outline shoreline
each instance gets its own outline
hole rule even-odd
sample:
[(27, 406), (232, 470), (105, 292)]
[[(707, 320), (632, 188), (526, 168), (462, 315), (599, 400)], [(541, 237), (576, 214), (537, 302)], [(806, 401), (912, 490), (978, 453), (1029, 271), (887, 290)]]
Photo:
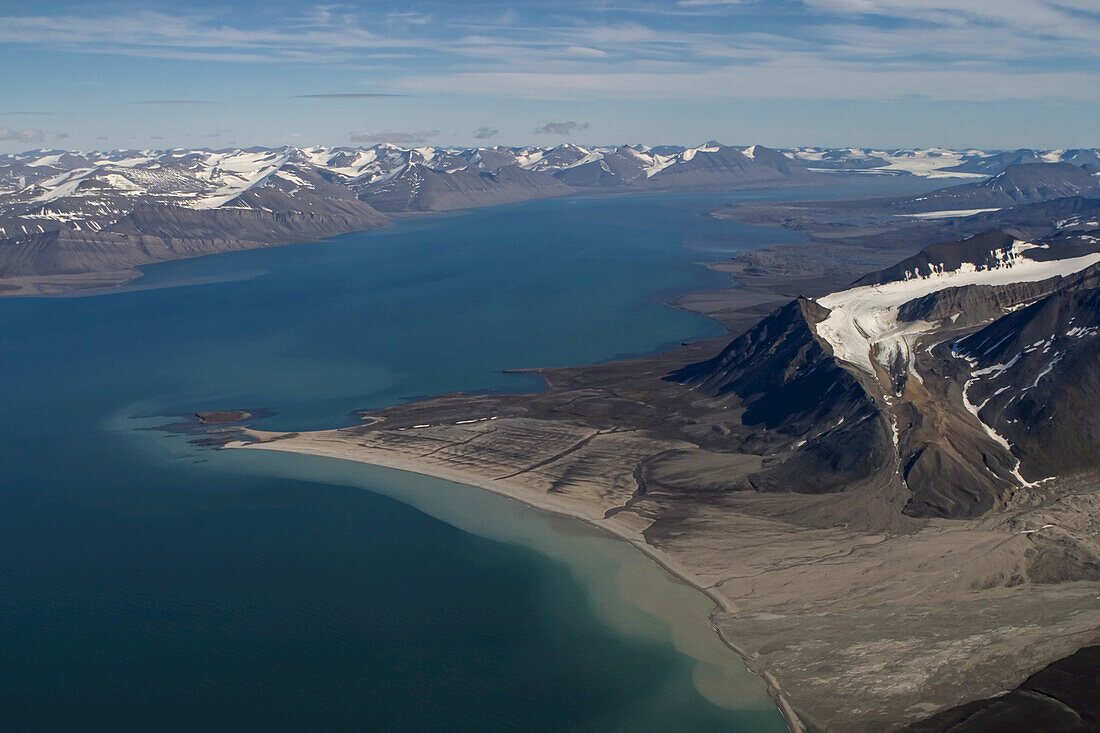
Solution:
[[(1074, 526), (1100, 498), (1092, 484), (1066, 480), (1057, 500), (1044, 506), (1021, 505), (1009, 515), (974, 521), (932, 520), (900, 531), (873, 527), (803, 526), (788, 520), (789, 495), (732, 494), (725, 505), (660, 525), (645, 487), (649, 477), (636, 474), (638, 457), (680, 452), (687, 443), (628, 430), (604, 430), (535, 413), (522, 416), (486, 411), (492, 400), (471, 403), (445, 397), (418, 412), (376, 416), (374, 425), (297, 433), (242, 429), (222, 443), (225, 448), (263, 450), (335, 459), (444, 480), (461, 489), (495, 495), (549, 515), (577, 519), (602, 534), (626, 542), (685, 587), (702, 593), (699, 606), (665, 605), (675, 630), (704, 615), (719, 643), (737, 656), (742, 672), (755, 674), (789, 731), (830, 730), (873, 732), (904, 727), (944, 710), (1001, 694), (1044, 666), (1095, 642), (1100, 610), (1086, 608), (1100, 583), (1025, 584), (1010, 590), (989, 581), (1015, 569), (1034, 548), (1035, 536), (1020, 526)], [(432, 501), (447, 506), (445, 494), (408, 494), (407, 502), (431, 514)], [(635, 599), (658, 598), (648, 586), (637, 586)], [(858, 501), (867, 488), (841, 500)], [(829, 507), (819, 500), (810, 512)]]
[[(714, 621), (714, 611), (732, 612), (736, 607), (730, 600), (705, 585), (681, 564), (657, 548), (649, 544), (640, 533), (635, 533), (610, 519), (596, 519), (579, 511), (549, 502), (540, 502), (508, 490), (506, 479), (501, 481), (485, 479), (431, 466), (425, 463), (388, 458), (383, 454), (361, 458), (350, 455), (338, 455), (339, 451), (328, 452), (278, 447), (282, 441), (275, 440), (266, 442), (233, 441), (222, 447), (231, 450), (266, 450), (327, 458), (380, 467), (444, 480), (481, 490), (516, 502), (534, 510), (580, 521), (616, 539), (626, 542), (671, 576), (707, 597), (716, 606), (705, 620), (715, 635), (744, 665), (747, 670), (761, 680), (791, 733), (807, 733), (807, 729), (793, 709), (781, 685), (769, 672), (754, 665), (749, 655), (726, 636)], [(248, 429), (249, 434), (259, 437), (272, 437), (280, 434)]]
[[(734, 613), (735, 604), (699, 579), (671, 556), (648, 543), (642, 535), (609, 518), (595, 518), (573, 509), (523, 496), (519, 492), (506, 490), (507, 483), (473, 476), (432, 466), (424, 462), (395, 459), (381, 452), (368, 460), (356, 456), (279, 447), (280, 440), (264, 441), (281, 433), (244, 428), (241, 432), (260, 439), (256, 442), (237, 441), (225, 444), (222, 448), (271, 450), (347, 461), (441, 479), (490, 493), (523, 505), (533, 510), (580, 521), (592, 528), (631, 546), (672, 577), (706, 597), (714, 606), (704, 619), (712, 633), (744, 666), (746, 670), (761, 681), (790, 733), (808, 733), (808, 729), (794, 709), (785, 690), (773, 674), (753, 661), (752, 656), (728, 636), (716, 621), (716, 613)], [(729, 281), (721, 289), (682, 287), (671, 293), (654, 293), (654, 300), (668, 308), (705, 317), (718, 325), (722, 333), (686, 342), (664, 344), (643, 355), (619, 356), (596, 364), (572, 365), (564, 369), (576, 369), (673, 353), (688, 345), (730, 338), (741, 324), (747, 326), (760, 318), (750, 312), (762, 302), (780, 301), (785, 298), (772, 281), (751, 288), (736, 272), (723, 268), (729, 257), (717, 260), (695, 260), (693, 265), (726, 277)], [(491, 206), (448, 211), (402, 212), (392, 215), (395, 220), (413, 221), (446, 216), (460, 216), (484, 209), (525, 204), (531, 200)], [(555, 386), (546, 368), (532, 367), (509, 371), (540, 377), (548, 391)], [(648, 192), (617, 192), (594, 196), (557, 196), (553, 200), (605, 198), (621, 198)], [(720, 293), (723, 309), (706, 308), (705, 296)], [(720, 194), (720, 191), (686, 191), (681, 194)], [(814, 241), (798, 229), (785, 228), (806, 237), (800, 244)]]
[[(244, 441), (224, 444), (331, 458), (437, 478), (510, 499), (538, 511), (579, 520), (633, 546), (675, 580), (704, 595), (711, 610), (691, 607), (690, 619), (703, 614), (717, 639), (759, 680), (789, 730), (885, 730), (922, 720), (936, 712), (1011, 690), (1040, 663), (1052, 662), (1095, 640), (1093, 614), (1080, 611), (1091, 584), (1025, 585), (1008, 593), (999, 578), (1019, 567), (1034, 538), (1011, 530), (1039, 509), (1020, 506), (1007, 518), (884, 526), (881, 511), (893, 516), (894, 486), (873, 487), (802, 501), (796, 512), (784, 494), (729, 494), (721, 510), (687, 502), (692, 511), (652, 531), (656, 500), (648, 496), (635, 471), (640, 459), (700, 446), (674, 430), (650, 432), (643, 406), (678, 410), (658, 378), (682, 362), (711, 357), (721, 340), (758, 320), (793, 288), (807, 293), (842, 275), (768, 267), (763, 273), (743, 272), (720, 261), (700, 264), (729, 278), (729, 287), (680, 293), (663, 305), (711, 318), (725, 334), (657, 350), (654, 356), (619, 358), (593, 365), (514, 370), (543, 378), (547, 391), (529, 398), (448, 394), (370, 411), (373, 424), (300, 433), (243, 429)], [(1074, 515), (1056, 503), (1042, 508), (1045, 522), (1076, 528)], [(870, 491), (880, 492), (870, 510), (856, 507)], [(565, 409), (579, 398), (592, 400), (596, 407)], [(829, 522), (833, 515), (857, 520), (856, 524)], [(725, 463), (704, 464), (711, 474)]]
[[(797, 189), (801, 187), (863, 181), (863, 174), (816, 172), (813, 178), (793, 180), (764, 180), (719, 188), (699, 187), (610, 191), (574, 191), (569, 193), (444, 210), (380, 212), (388, 220), (380, 226), (365, 229), (357, 228), (317, 237), (305, 237), (291, 241), (261, 242), (252, 247), (232, 247), (218, 251), (129, 265), (120, 268), (85, 272), (18, 275), (0, 278), (0, 297), (88, 297), (137, 290), (177, 286), (169, 283), (142, 286), (139, 282), (145, 273), (142, 268), (152, 265), (257, 249), (323, 243), (337, 237), (364, 231), (383, 231), (392, 229), (394, 222), (423, 220), (451, 216), (461, 216), (480, 211), (545, 201), (600, 200), (653, 196), (735, 195), (742, 192)], [(782, 226), (773, 228), (800, 230)]]
[[(796, 499), (779, 493), (708, 492), (717, 473), (751, 469), (741, 453), (723, 457), (715, 438), (666, 426), (668, 415), (691, 420), (702, 413), (664, 380), (671, 367), (706, 357), (743, 324), (750, 325), (795, 287), (816, 286), (824, 279), (771, 253), (761, 257), (759, 270), (694, 261), (734, 281), (722, 289), (691, 288), (665, 303), (668, 293), (651, 293), (649, 301), (711, 318), (725, 335), (656, 346), (650, 357), (623, 355), (588, 365), (513, 370), (541, 378), (547, 393), (421, 395), (413, 402), (349, 414), (357, 425), (298, 433), (226, 430), (207, 446), (251, 434), (258, 442), (231, 445), (342, 460), (346, 468), (330, 468), (356, 486), (355, 475), (372, 475), (369, 465), (411, 476), (437, 477), (456, 493), (407, 492), (407, 504), (428, 508), (462, 499), (473, 507), (493, 504), (496, 496), (516, 502), (514, 527), (553, 522), (552, 516), (583, 521), (572, 529), (626, 541), (646, 557), (636, 565), (653, 580), (632, 586), (629, 598), (641, 609), (672, 585), (682, 588), (679, 604), (663, 606), (657, 615), (709, 642), (726, 670), (738, 669), (759, 707), (778, 728), (777, 710), (789, 729), (877, 731), (925, 718), (937, 709), (1003, 693), (1033, 671), (1027, 665), (1070, 653), (1100, 625), (1100, 611), (1088, 611), (1088, 596), (1100, 591), (1088, 583), (1007, 585), (1002, 578), (1027, 566), (1027, 557), (1064, 533), (1085, 532), (1081, 517), (1100, 504), (1100, 492), (1069, 493), (1032, 505), (1029, 496), (990, 519), (884, 526), (883, 516), (894, 517), (895, 486)], [(607, 556), (632, 555), (623, 545), (607, 540)], [(621, 593), (602, 581), (591, 586), (594, 595)], [(689, 460), (699, 480), (689, 487), (683, 480)], [(1049, 538), (1018, 527), (1056, 527)], [(643, 462), (659, 456), (657, 473), (648, 474)], [(722, 648), (697, 620), (705, 615)], [(733, 665), (725, 649), (735, 652), (742, 664)], [(666, 572), (653, 577), (649, 560)], [(824, 244), (823, 262), (835, 254)], [(722, 691), (696, 680), (696, 688)], [(281, 463), (273, 456), (253, 463)]]

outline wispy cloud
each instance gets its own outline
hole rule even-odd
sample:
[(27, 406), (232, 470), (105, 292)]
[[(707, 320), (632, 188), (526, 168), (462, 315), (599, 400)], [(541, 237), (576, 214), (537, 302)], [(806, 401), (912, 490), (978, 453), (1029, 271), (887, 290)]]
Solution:
[(481, 140), (490, 139), (499, 135), (500, 131), (497, 129), (485, 126), (482, 126), (473, 131), (473, 138)]
[(477, 95), (495, 95), (549, 100), (658, 99), (904, 99), (919, 95), (930, 100), (967, 101), (979, 102), (1012, 99), (1090, 99), (1096, 76), (1085, 72), (1038, 72), (1008, 75), (996, 70), (911, 69), (887, 64), (828, 62), (815, 57), (794, 57), (754, 66), (729, 66), (696, 72), (651, 73), (623, 71), (608, 73), (563, 73), (517, 72), (467, 73), (436, 78), (428, 77), (407, 80), (412, 87)]
[(223, 102), (208, 100), (184, 99), (156, 99), (152, 100), (138, 100), (131, 102), (131, 104), (157, 106), (204, 106), (224, 104)]
[(588, 123), (580, 123), (573, 121), (566, 121), (564, 122), (549, 122), (534, 130), (534, 134), (547, 134), (563, 136), (568, 135), (579, 130), (586, 130), (590, 127)]
[[(484, 19), (433, 5), (433, 15), (412, 9), (386, 14), (361, 12), (351, 5), (317, 5), (293, 17), (210, 16), (149, 11), (0, 17), (0, 44), (30, 45), (60, 51), (236, 63), (276, 63), (325, 66), (370, 73), (385, 88), (554, 99), (591, 99), (605, 95), (641, 98), (828, 96), (846, 98), (902, 97), (919, 93), (933, 100), (1060, 97), (1100, 102), (1100, 18), (1093, 0), (795, 0), (779, 4), (752, 0), (680, 0), (674, 4), (638, 0), (591, 4), (564, 1), (551, 20), (520, 7)], [(303, 92), (299, 99), (363, 99), (397, 96), (389, 93)], [(203, 100), (146, 100), (147, 104), (198, 104)]]
[(0, 17), (0, 43), (41, 45), (60, 50), (148, 57), (231, 62), (258, 62), (319, 63), (350, 60), (349, 50), (364, 53), (387, 49), (425, 46), (427, 42), (414, 39), (385, 38), (366, 28), (354, 14), (317, 13), (304, 29), (300, 19), (287, 19), (270, 27), (252, 27), (225, 25), (202, 15), (179, 15), (145, 10), (125, 14), (13, 16)]
[(386, 17), (387, 22), (393, 24), (401, 24), (424, 25), (431, 23), (433, 19), (432, 15), (422, 13), (409, 11), (411, 12), (397, 12), (389, 13)]
[(0, 126), (0, 141), (12, 141), (30, 143), (40, 142), (44, 140), (45, 136), (45, 130), (28, 128), (24, 129), (17, 129), (7, 126)]
[(372, 132), (351, 133), (350, 138), (351, 142), (366, 143), (389, 143), (398, 145), (424, 143), (440, 134), (439, 130), (432, 130), (408, 132), (396, 131)]
[(408, 95), (392, 93), (313, 93), (309, 94), (303, 94), (295, 95), (295, 98), (330, 99), (363, 99), (378, 98), (403, 97)]

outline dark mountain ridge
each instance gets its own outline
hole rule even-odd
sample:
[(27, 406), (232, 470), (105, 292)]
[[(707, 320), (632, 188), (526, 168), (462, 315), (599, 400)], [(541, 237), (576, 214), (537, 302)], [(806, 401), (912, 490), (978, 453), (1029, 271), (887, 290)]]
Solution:
[(956, 354), (969, 362), (971, 378), (966, 382), (966, 400), (977, 407), (977, 416), (1012, 445), (1013, 454), (1020, 460), (1019, 472), (1029, 481), (1100, 467), (1100, 369), (1100, 289), (1094, 285), (1100, 276), (1100, 268), (1095, 267), (1034, 303), (1002, 317), (956, 344)]
[[(829, 312), (812, 301), (800, 297), (772, 313), (727, 346), (717, 357), (675, 371), (667, 378), (690, 387), (693, 391), (719, 401), (735, 396), (745, 410), (740, 417), (744, 425), (778, 434), (795, 449), (789, 454), (769, 461), (765, 468), (746, 477), (748, 485), (757, 490), (815, 493), (841, 491), (884, 470), (892, 459), (889, 431), (882, 413), (858, 376), (833, 357), (829, 345), (818, 337), (814, 328)], [(741, 443), (737, 449), (752, 452), (776, 449), (772, 442), (756, 438)]]
[[(910, 497), (903, 511), (913, 517), (977, 518), (998, 506), (1021, 484), (1048, 476), (1056, 465), (1069, 472), (1100, 468), (1100, 401), (1100, 337), (1099, 263), (1073, 274), (1032, 281), (942, 287), (904, 302), (897, 310), (897, 323), (928, 323), (923, 340), (939, 347), (916, 351), (912, 363), (898, 364), (888, 392), (876, 376), (837, 358), (816, 328), (831, 312), (811, 300), (798, 299), (772, 313), (713, 358), (684, 367), (668, 377), (719, 403), (733, 397), (742, 409), (741, 424), (776, 436), (767, 444), (772, 451), (779, 436), (789, 438), (790, 455), (774, 457), (749, 483), (760, 490), (841, 491), (880, 474), (895, 460), (898, 477)], [(880, 286), (967, 268), (971, 271), (1011, 268), (1015, 258), (1033, 256), (1036, 261), (1066, 260), (1100, 252), (1100, 238), (1091, 230), (1072, 229), (1022, 247), (1011, 233), (994, 230), (959, 241), (935, 244), (892, 267), (860, 278), (853, 287)], [(751, 441), (732, 441), (729, 450), (751, 450)], [(1071, 405), (1092, 405), (1094, 409), (1075, 411)], [(954, 355), (946, 345), (958, 341)]]

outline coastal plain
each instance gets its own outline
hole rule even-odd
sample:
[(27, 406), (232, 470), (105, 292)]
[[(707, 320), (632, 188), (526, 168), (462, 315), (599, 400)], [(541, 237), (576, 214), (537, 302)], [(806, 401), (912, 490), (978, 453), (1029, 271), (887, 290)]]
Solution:
[[(717, 406), (664, 377), (677, 369), (713, 355), (729, 338), (723, 337), (690, 344), (656, 357), (584, 367), (530, 370), (547, 381), (548, 391), (529, 395), (448, 395), (363, 414), (364, 424), (340, 429), (293, 433), (252, 432), (229, 447), (304, 453), (380, 465), (439, 477), (499, 493), (540, 508), (576, 517), (624, 538), (715, 600), (713, 627), (768, 684), (793, 730), (880, 731), (922, 721), (939, 711), (1010, 690), (1030, 675), (1098, 639), (1100, 582), (1048, 582), (1034, 572), (1037, 557), (1049, 555), (1047, 543), (1076, 542), (1096, 549), (1095, 517), (1100, 513), (1100, 492), (1093, 476), (1064, 476), (1033, 491), (1019, 491), (1000, 511), (974, 519), (917, 518), (901, 513), (907, 499), (894, 474), (832, 494), (728, 490), (791, 445), (741, 451), (722, 450), (745, 408), (734, 399)], [(673, 305), (713, 316), (736, 335), (792, 294), (826, 292), (851, 279), (847, 269), (786, 279), (767, 271), (756, 277), (736, 260), (720, 267), (738, 272), (741, 287), (680, 297)], [(866, 258), (847, 267), (867, 269)]]
[[(1094, 399), (1088, 380), (1067, 397), (1067, 365), (1089, 363), (1095, 326), (1087, 288), (1096, 288), (1097, 272), (1038, 281), (1025, 287), (979, 285), (903, 304), (915, 323), (888, 360), (856, 329), (855, 363), (828, 340), (826, 303), (858, 285), (889, 287), (912, 272), (980, 271), (1026, 263), (1035, 252), (1058, 262), (1095, 251), (1096, 177), (1067, 162), (1010, 166), (993, 177), (928, 193), (936, 184), (898, 180), (893, 196), (871, 199), (778, 201), (805, 185), (810, 198), (836, 199), (854, 179), (804, 170), (776, 157), (783, 174), (760, 194), (710, 199), (713, 216), (640, 199), (567, 199), (558, 173), (520, 178), (549, 184), (523, 195), (558, 199), (490, 215), (462, 214), (484, 225), (480, 238), (460, 226), (445, 231), (427, 258), (391, 247), (382, 267), (347, 243), (283, 254), (308, 265), (266, 285), (315, 314), (294, 341), (275, 318), (257, 343), (249, 309), (239, 309), (247, 343), (272, 347), (276, 364), (287, 364), (286, 347), (317, 349), (307, 379), (343, 364), (351, 390), (298, 409), (304, 420), (278, 409), (280, 430), (243, 427), (273, 414), (217, 400), (199, 415), (200, 444), (243, 449), (233, 457), (278, 450), (383, 466), (479, 488), (589, 523), (625, 540), (714, 601), (714, 631), (763, 679), (793, 731), (940, 730), (985, 698), (991, 711), (1026, 679), (1047, 674), (1097, 639), (1100, 573), (1095, 454), (1089, 454), (1091, 423), (1066, 421), (1073, 399)], [(382, 214), (305, 164), (278, 157), (265, 186), (240, 193), (239, 207), (189, 210), (170, 203), (132, 212), (112, 225), (126, 232), (40, 231), (10, 248), (5, 294), (108, 290), (153, 261), (308, 240), (386, 224)], [(500, 357), (514, 358), (517, 323), (493, 299), (524, 291), (525, 280), (547, 298), (570, 297), (569, 314), (607, 337), (628, 327), (682, 335), (655, 322), (699, 313), (713, 320), (694, 334), (728, 332), (652, 356), (579, 367), (521, 369), (500, 377), (506, 393), (438, 393), (486, 384), (453, 376), (437, 362), (448, 353), (458, 367), (482, 349), (484, 331)], [(452, 304), (480, 317), (474, 331), (417, 319), (393, 303), (448, 301), (437, 288), (470, 251), (483, 263)], [(483, 189), (462, 186), (418, 209), (401, 197), (427, 179), (443, 186), (423, 161), (401, 158), (410, 188), (361, 190), (389, 214), (489, 205), (453, 197)], [(762, 150), (709, 146), (680, 161), (721, 173), (723, 186), (759, 181)], [(657, 307), (646, 278), (721, 257), (706, 282), (733, 276), (738, 287), (686, 292), (687, 276), (660, 297), (682, 313)], [(1028, 399), (1056, 406), (1043, 427), (1062, 453), (1012, 427), (1035, 416), (1004, 410), (1005, 389), (1027, 393), (1053, 372)], [(226, 274), (196, 258), (139, 281), (132, 290), (223, 281)], [(589, 352), (570, 348), (591, 334), (565, 328), (552, 348), (525, 363), (584, 363)], [(606, 308), (608, 286), (647, 302), (646, 319)], [(598, 259), (615, 273), (581, 283), (572, 256), (587, 261), (604, 235)], [(1076, 726), (1091, 714), (1052, 695), (1041, 705)], [(341, 421), (351, 394), (372, 396), (353, 426), (316, 430)], [(392, 365), (376, 358), (378, 349), (399, 348), (411, 333), (421, 342)], [(645, 251), (682, 238), (678, 255), (645, 265)], [(750, 252), (734, 234), (747, 225), (771, 227)], [(411, 221), (370, 241), (419, 245), (398, 231), (428, 225)], [(330, 255), (347, 264), (338, 277), (308, 264)], [(601, 230), (591, 208), (615, 211), (616, 227)], [(985, 351), (955, 351), (980, 328)], [(515, 395), (533, 376), (546, 382), (544, 392)], [(1018, 310), (1021, 324), (1015, 337), (1001, 319)], [(540, 320), (553, 310), (524, 295)], [(238, 272), (240, 291), (263, 271)], [(554, 222), (533, 234), (532, 212)], [(538, 245), (553, 247), (557, 260), (543, 263)], [(240, 252), (224, 256), (254, 263), (266, 259)], [(1037, 313), (1030, 305), (1049, 295), (1053, 305)], [(365, 285), (370, 270), (380, 271), (379, 289)], [(1021, 687), (1011, 694), (1035, 704), (1035, 694)], [(1025, 355), (1018, 376), (1003, 373)], [(480, 172), (479, 185), (504, 179)], [(323, 359), (326, 339), (340, 347)], [(210, 293), (228, 299), (233, 286)]]

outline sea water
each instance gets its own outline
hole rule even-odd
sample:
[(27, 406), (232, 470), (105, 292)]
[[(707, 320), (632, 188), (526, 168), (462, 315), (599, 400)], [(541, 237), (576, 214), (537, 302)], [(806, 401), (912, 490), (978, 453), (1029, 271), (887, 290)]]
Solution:
[[(676, 581), (630, 546), (585, 527), (476, 490), (399, 472), (311, 457), (200, 448), (181, 435), (150, 429), (202, 409), (267, 408), (257, 428), (305, 430), (353, 424), (355, 411), (458, 390), (541, 390), (541, 382), (503, 369), (588, 363), (646, 353), (722, 332), (713, 321), (661, 305), (675, 292), (724, 286), (729, 281), (697, 263), (800, 236), (708, 218), (705, 212), (747, 193), (722, 196), (657, 196), (537, 202), (453, 215), (400, 220), (390, 229), (345, 235), (326, 242), (240, 252), (151, 266), (127, 289), (92, 296), (0, 300), (0, 730), (666, 730), (782, 731), (785, 726), (762, 686), (716, 638), (705, 620), (711, 601)], [(836, 195), (835, 191), (805, 190), (802, 197)]]

